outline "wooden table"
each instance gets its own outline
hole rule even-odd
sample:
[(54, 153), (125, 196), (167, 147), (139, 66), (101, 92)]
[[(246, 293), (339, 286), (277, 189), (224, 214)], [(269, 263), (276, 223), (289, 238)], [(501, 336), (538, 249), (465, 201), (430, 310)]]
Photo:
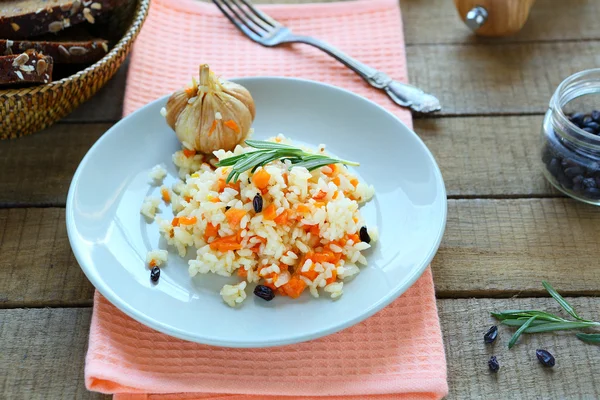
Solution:
[[(565, 198), (545, 181), (538, 166), (538, 141), (541, 121), (555, 87), (569, 74), (600, 65), (600, 2), (593, 0), (538, 0), (523, 31), (513, 37), (497, 40), (474, 38), (460, 21), (451, 0), (402, 0), (410, 81), (440, 97), (445, 110), (437, 116), (415, 119), (415, 130), (434, 153), (444, 175), (449, 197), (447, 231), (433, 267), (447, 359), (451, 399), (482, 398), (587, 398), (600, 398), (600, 349), (577, 340), (572, 333), (525, 336), (512, 351), (505, 348), (511, 330), (500, 328), (501, 343), (486, 347), (481, 337), (493, 322), (488, 313), (493, 310), (535, 307), (559, 311), (540, 285), (543, 278), (550, 281), (590, 318), (600, 318), (600, 274), (600, 210)], [(120, 117), (126, 71), (124, 67), (102, 92), (63, 121), (41, 133), (17, 140), (0, 142), (0, 392), (4, 398), (72, 399), (105, 397), (85, 391), (83, 369), (91, 312), (93, 289), (76, 263), (68, 242), (64, 220), (66, 195), (74, 170), (90, 146)], [(551, 371), (542, 369), (535, 360), (534, 349), (542, 347), (554, 352), (558, 365)], [(494, 353), (502, 363), (500, 373), (491, 376), (487, 371), (487, 359)]]

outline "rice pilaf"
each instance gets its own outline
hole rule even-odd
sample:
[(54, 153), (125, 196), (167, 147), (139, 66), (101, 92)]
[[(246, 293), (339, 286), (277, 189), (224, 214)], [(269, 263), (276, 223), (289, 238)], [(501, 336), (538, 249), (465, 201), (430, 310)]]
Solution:
[[(315, 298), (324, 292), (337, 299), (343, 292), (344, 280), (359, 273), (358, 265), (366, 265), (367, 261), (362, 252), (369, 249), (378, 236), (376, 226), (367, 227), (359, 211), (359, 205), (368, 201), (374, 196), (374, 188), (361, 181), (342, 164), (331, 164), (309, 172), (305, 167), (292, 166), (289, 160), (272, 162), (255, 170), (242, 172), (237, 181), (225, 183), (231, 167), (216, 167), (217, 161), (251, 151), (248, 147), (237, 146), (233, 152), (216, 151), (213, 158), (184, 149), (176, 152), (172, 157), (181, 178), (168, 192), (168, 199), (175, 215), (171, 221), (155, 216), (159, 229), (169, 245), (176, 248), (180, 256), (185, 256), (190, 248), (196, 251), (196, 258), (189, 261), (189, 276), (211, 272), (225, 276), (237, 275), (243, 282), (233, 285), (226, 285), (221, 291), (224, 301), (232, 307), (246, 299), (246, 282), (268, 286), (275, 294), (298, 298), (306, 288)], [(291, 143), (281, 135), (269, 141)], [(320, 145), (317, 152), (325, 155), (325, 145)], [(164, 187), (162, 188), (163, 198), (166, 203)], [(302, 149), (316, 154), (313, 149)], [(364, 235), (371, 240), (360, 240)], [(145, 208), (143, 215), (150, 215)]]

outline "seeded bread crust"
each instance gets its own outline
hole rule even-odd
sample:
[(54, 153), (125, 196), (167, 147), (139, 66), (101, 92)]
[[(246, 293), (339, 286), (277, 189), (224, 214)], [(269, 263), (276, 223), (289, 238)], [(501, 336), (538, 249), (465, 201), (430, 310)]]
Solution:
[(82, 40), (48, 41), (8, 40), (0, 39), (0, 55), (7, 55), (18, 54), (30, 49), (32, 49), (45, 55), (52, 57), (55, 63), (62, 64), (92, 63), (100, 59), (106, 55), (109, 49), (108, 45), (108, 41), (102, 39)]
[(56, 33), (71, 26), (84, 22), (93, 24), (98, 16), (102, 15), (105, 11), (110, 10), (117, 0), (14, 0), (1, 0), (0, 5), (0, 38), (13, 40), (24, 39), (51, 32)]
[(53, 61), (51, 57), (43, 55), (33, 50), (29, 50), (23, 53), (4, 56), (0, 56), (0, 85), (9, 85), (27, 83), (47, 83), (52, 81)]

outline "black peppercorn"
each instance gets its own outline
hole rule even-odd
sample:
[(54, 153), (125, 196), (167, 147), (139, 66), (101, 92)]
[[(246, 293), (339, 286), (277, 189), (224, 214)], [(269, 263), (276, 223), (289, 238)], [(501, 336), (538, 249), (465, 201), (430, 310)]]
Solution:
[(371, 239), (366, 226), (364, 226), (360, 228), (359, 235), (361, 241), (366, 243), (370, 243)]
[(489, 370), (494, 373), (497, 373), (500, 367), (499, 363), (496, 357), (497, 356), (493, 356), (489, 359), (488, 364)]
[(253, 206), (254, 210), (256, 213), (260, 213), (262, 211), (263, 207), (263, 199), (261, 195), (257, 193), (253, 200)]
[(272, 289), (264, 285), (258, 285), (254, 290), (254, 294), (259, 297), (267, 301), (271, 301), (275, 296), (275, 294)]
[(151, 274), (150, 277), (152, 281), (152, 282), (156, 282), (159, 280), (160, 276), (160, 269), (158, 266), (154, 266), (151, 270)]
[(538, 349), (537, 351), (536, 349), (536, 354), (537, 358), (542, 365), (546, 367), (553, 367), (555, 364), (555, 359), (553, 355), (547, 351), (542, 349)]
[(489, 344), (493, 343), (496, 339), (498, 334), (498, 327), (494, 325), (485, 333), (484, 338), (484, 342)]

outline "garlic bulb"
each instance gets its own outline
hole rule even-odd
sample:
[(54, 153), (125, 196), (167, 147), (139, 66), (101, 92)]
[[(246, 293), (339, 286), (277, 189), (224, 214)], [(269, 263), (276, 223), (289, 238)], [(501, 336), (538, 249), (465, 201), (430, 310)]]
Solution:
[(200, 65), (199, 83), (194, 80), (191, 87), (175, 92), (167, 102), (165, 118), (170, 127), (175, 131), (178, 138), (186, 148), (204, 153), (210, 153), (218, 149), (231, 150), (246, 139), (255, 115), (255, 106), (251, 94), (242, 86), (232, 82), (220, 80), (210, 70), (208, 64)]

